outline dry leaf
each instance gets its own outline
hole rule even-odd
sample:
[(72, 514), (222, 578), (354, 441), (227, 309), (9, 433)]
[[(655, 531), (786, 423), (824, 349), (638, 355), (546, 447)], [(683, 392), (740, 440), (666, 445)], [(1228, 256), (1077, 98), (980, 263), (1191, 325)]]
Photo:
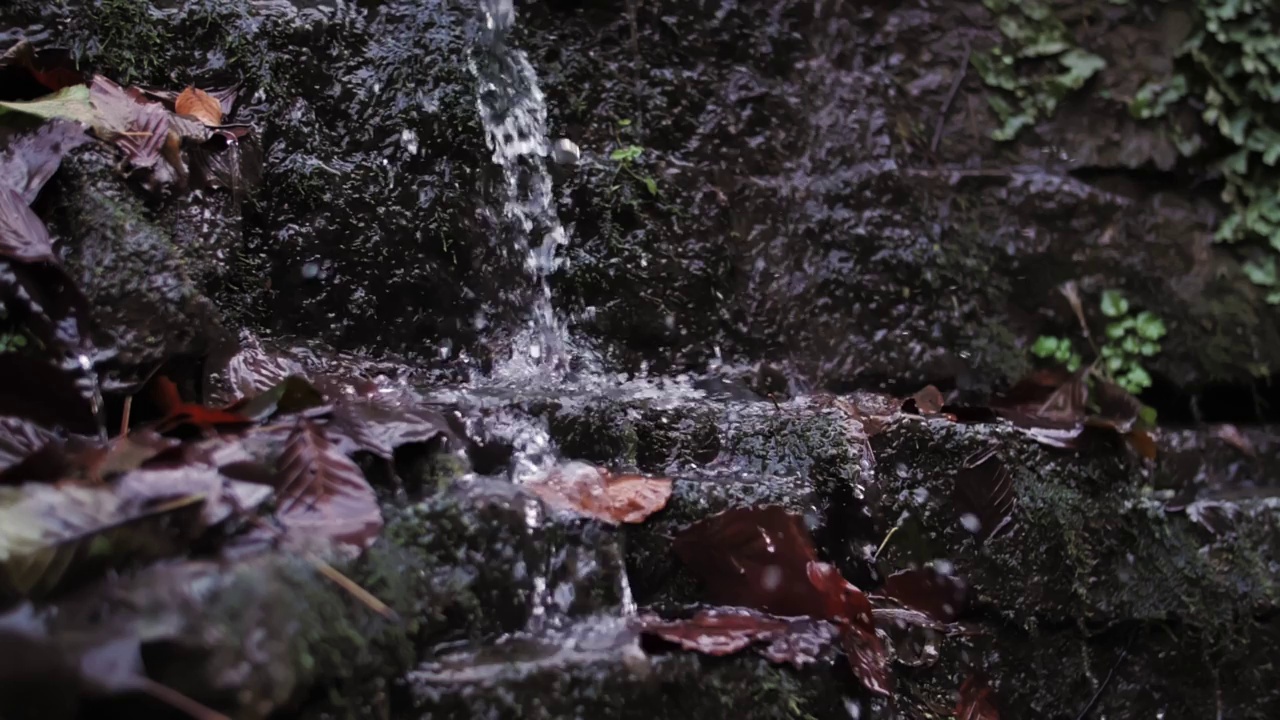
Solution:
[(376, 495), (358, 466), (339, 451), (326, 437), (322, 428), (303, 417), (298, 423), (289, 438), (280, 461), (277, 517), (287, 532), (320, 535), (339, 542), (367, 548), (379, 535), (383, 521)]
[(208, 126), (216, 126), (221, 125), (223, 110), (218, 100), (205, 91), (189, 86), (175, 99), (175, 110), (177, 114), (196, 118)]

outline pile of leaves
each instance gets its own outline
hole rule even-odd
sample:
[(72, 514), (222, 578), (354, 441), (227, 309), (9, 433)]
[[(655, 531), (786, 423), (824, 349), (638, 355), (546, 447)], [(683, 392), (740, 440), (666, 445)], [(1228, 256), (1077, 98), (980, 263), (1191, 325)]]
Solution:
[[(665, 618), (646, 612), (634, 620), (641, 634), (699, 653), (720, 656), (752, 649), (772, 662), (804, 667), (814, 663), (832, 646), (842, 649), (853, 676), (872, 694), (888, 698), (893, 696), (891, 644), (887, 643), (891, 629), (915, 626), (945, 634), (964, 631), (959, 622), (967, 607), (967, 589), (962, 581), (931, 568), (908, 569), (890, 576), (878, 591), (868, 594), (847, 581), (836, 567), (820, 560), (802, 516), (775, 506), (732, 509), (690, 525), (675, 538), (674, 552), (701, 581), (712, 607), (697, 608), (689, 617)], [(959, 707), (958, 716), (996, 718), (994, 714), (967, 715)], [(977, 701), (961, 697), (962, 704)]]
[[(42, 633), (44, 607), (116, 571), (135, 570), (161, 560), (210, 558), (225, 563), (244, 563), (273, 550), (309, 559), (320, 572), (378, 612), (391, 617), (390, 610), (337, 573), (327, 559), (355, 556), (377, 541), (384, 523), (375, 491), (352, 456), (363, 451), (373, 457), (402, 445), (449, 436), (444, 417), (421, 409), (407, 409), (383, 390), (327, 396), (302, 376), (290, 375), (266, 391), (215, 408), (184, 400), (168, 379), (157, 375), (143, 391), (160, 415), (150, 422), (129, 426), (109, 440), (68, 432), (19, 416), (0, 417), (0, 607), (11, 611), (0, 618), (0, 636), (28, 644), (80, 673), (75, 682), (100, 692), (148, 692), (197, 716), (211, 716), (142, 674), (137, 637), (124, 635), (125, 649), (88, 644), (67, 659), (66, 639)], [(95, 654), (122, 655), (131, 669), (120, 677), (115, 662), (104, 669), (91, 662)], [(12, 681), (25, 669), (0, 667), (0, 686)]]

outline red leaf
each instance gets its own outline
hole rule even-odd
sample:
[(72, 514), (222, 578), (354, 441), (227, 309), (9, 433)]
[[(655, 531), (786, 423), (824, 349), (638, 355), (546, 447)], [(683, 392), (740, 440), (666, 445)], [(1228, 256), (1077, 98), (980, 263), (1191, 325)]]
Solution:
[(674, 541), (674, 551), (702, 582), (711, 601), (717, 604), (745, 606), (780, 615), (828, 616), (826, 600), (809, 581), (808, 565), (816, 560), (816, 552), (801, 517), (777, 506), (732, 509), (699, 521), (679, 534)]
[(278, 519), (290, 534), (323, 536), (338, 542), (367, 547), (376, 539), (384, 523), (375, 493), (368, 483), (359, 467), (334, 447), (325, 436), (323, 429), (306, 419), (301, 419), (290, 436), (279, 462), (278, 479)]
[(758, 653), (772, 662), (801, 668), (816, 661), (818, 657), (836, 639), (835, 627), (824, 621), (807, 618), (783, 618), (743, 608), (720, 608), (700, 611), (690, 619), (664, 620), (651, 616), (638, 617), (641, 633), (655, 636), (688, 650), (714, 656), (729, 655), (753, 646)]
[(609, 524), (638, 523), (665, 507), (671, 495), (672, 483), (670, 479), (635, 475), (615, 475), (605, 470), (583, 463), (570, 463), (554, 469), (542, 478), (526, 483), (524, 487), (535, 494), (554, 510), (567, 510), (593, 518)]
[(852, 672), (868, 691), (884, 697), (892, 697), (892, 685), (887, 654), (883, 643), (873, 628), (855, 623), (840, 623), (840, 640)]
[(959, 697), (954, 714), (957, 720), (999, 720), (999, 713), (996, 705), (994, 692), (988, 684), (985, 678), (978, 674), (970, 674), (962, 684), (959, 693)]
[(1016, 498), (1009, 472), (994, 447), (978, 454), (957, 474), (953, 491), (953, 504), (963, 526), (981, 541), (987, 540), (1006, 529), (1011, 523)]
[(918, 611), (941, 623), (954, 623), (965, 610), (968, 601), (966, 585), (956, 577), (942, 574), (932, 567), (899, 571), (889, 576), (877, 595), (892, 599), (904, 606)]
[(871, 604), (865, 594), (846, 580), (835, 566), (819, 562), (809, 562), (805, 570), (812, 588), (822, 600), (824, 610), (817, 616), (830, 620), (842, 620), (868, 627), (873, 625)]
[(150, 385), (152, 397), (157, 406), (165, 412), (165, 416), (156, 423), (156, 429), (163, 434), (184, 426), (190, 426), (207, 431), (215, 431), (220, 428), (240, 428), (253, 424), (254, 420), (230, 409), (207, 408), (199, 404), (184, 402), (175, 384), (165, 376), (157, 376)]

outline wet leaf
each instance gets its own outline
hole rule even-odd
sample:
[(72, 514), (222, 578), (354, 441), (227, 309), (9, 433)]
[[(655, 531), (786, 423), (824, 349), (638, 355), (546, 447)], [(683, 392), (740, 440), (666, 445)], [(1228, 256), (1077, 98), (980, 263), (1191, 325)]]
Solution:
[(958, 578), (940, 573), (934, 566), (900, 571), (890, 575), (876, 595), (892, 599), (904, 607), (916, 610), (941, 623), (954, 623), (966, 609), (968, 599), (967, 585)]
[(126, 473), (115, 482), (114, 489), (120, 497), (149, 502), (159, 502), (190, 495), (203, 495), (206, 499), (201, 512), (201, 526), (214, 527), (236, 514), (253, 512), (275, 493), (271, 485), (234, 479), (221, 469), (203, 464), (196, 460), (188, 460), (182, 464), (159, 467), (151, 466)]
[(810, 582), (811, 588), (822, 600), (822, 611), (815, 615), (824, 619), (849, 622), (867, 627), (873, 627), (872, 607), (868, 598), (862, 591), (847, 581), (836, 567), (828, 563), (811, 562), (806, 565), (806, 575)]
[(555, 468), (545, 476), (524, 484), (524, 488), (541, 498), (552, 510), (573, 512), (613, 525), (621, 523), (638, 523), (665, 507), (671, 495), (672, 485), (671, 479), (636, 475), (617, 475), (585, 463), (573, 462)]
[(181, 115), (186, 115), (197, 119), (209, 126), (221, 125), (223, 113), (222, 107), (218, 100), (205, 91), (188, 85), (177, 97), (174, 102), (175, 112)]
[(26, 457), (57, 438), (57, 434), (39, 425), (19, 417), (0, 417), (0, 470), (6, 469), (16, 464)]
[(18, 487), (0, 489), (0, 596), (38, 599), (68, 584), (111, 567), (119, 567), (130, 561), (163, 557), (185, 549), (184, 537), (198, 516), (204, 499), (199, 496), (184, 497), (156, 507), (139, 507), (125, 502), (110, 489), (70, 485), (61, 487), (41, 484), (29, 484)]
[(808, 618), (783, 618), (744, 608), (719, 608), (700, 611), (689, 619), (665, 620), (652, 616), (640, 616), (637, 620), (641, 633), (657, 637), (688, 650), (714, 656), (729, 655), (751, 647), (771, 662), (801, 668), (813, 663), (836, 639), (836, 629), (829, 622)]
[(76, 123), (57, 120), (45, 123), (33, 132), (11, 137), (0, 157), (0, 188), (7, 187), (17, 192), (28, 205), (34, 202), (40, 191), (60, 166), (61, 159), (69, 151), (91, 140), (82, 126)]
[(922, 415), (929, 416), (937, 415), (941, 413), (944, 402), (943, 394), (933, 385), (928, 385), (917, 392), (909, 399), (914, 402), (917, 411)]
[(327, 439), (322, 428), (307, 419), (300, 419), (288, 439), (278, 467), (277, 518), (289, 534), (322, 536), (338, 542), (367, 547), (378, 537), (383, 521), (376, 496), (360, 469)]
[(234, 404), (226, 409), (254, 421), (263, 421), (273, 416), (293, 414), (324, 405), (326, 398), (304, 378), (297, 375), (290, 375), (269, 390), (249, 399)]
[(158, 406), (165, 412), (165, 416), (156, 423), (156, 429), (163, 434), (184, 426), (191, 426), (206, 431), (215, 431), (220, 428), (241, 428), (251, 424), (255, 421), (238, 412), (223, 409), (207, 408), (198, 404), (183, 402), (174, 383), (164, 376), (158, 376), (150, 386)]
[(744, 606), (780, 615), (827, 616), (827, 602), (823, 595), (814, 589), (809, 577), (809, 564), (816, 560), (816, 552), (802, 517), (776, 506), (731, 509), (697, 522), (679, 534), (674, 540), (673, 549), (682, 562), (701, 580), (707, 596), (714, 604)]
[(90, 101), (90, 89), (84, 85), (76, 85), (59, 90), (52, 94), (35, 100), (18, 102), (0, 102), (0, 117), (9, 112), (27, 114), (47, 120), (58, 118), (74, 120), (91, 126), (98, 118), (94, 108)]
[(13, 188), (0, 186), (0, 256), (23, 262), (43, 262), (52, 260), (52, 240), (42, 220), (31, 210), (23, 196)]
[(1228, 424), (1224, 424), (1217, 427), (1214, 432), (1214, 436), (1249, 457), (1256, 457), (1257, 452), (1252, 442), (1234, 425)]
[(988, 540), (1011, 526), (1016, 498), (1009, 472), (995, 447), (977, 454), (957, 473), (953, 493), (953, 505), (963, 527), (982, 541)]
[(843, 623), (840, 626), (840, 641), (853, 674), (869, 692), (884, 697), (892, 697), (892, 686), (888, 658), (884, 644), (873, 628), (859, 624)]
[(957, 720), (999, 720), (999, 713), (995, 703), (994, 691), (990, 687), (984, 677), (978, 674), (970, 674), (960, 686), (959, 696), (954, 714)]

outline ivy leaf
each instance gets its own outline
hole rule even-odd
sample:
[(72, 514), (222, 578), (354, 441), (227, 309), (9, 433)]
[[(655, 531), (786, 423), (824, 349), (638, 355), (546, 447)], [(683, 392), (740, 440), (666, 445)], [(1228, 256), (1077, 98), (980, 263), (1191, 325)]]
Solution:
[(1246, 262), (1241, 269), (1251, 282), (1262, 287), (1275, 287), (1280, 281), (1277, 274), (1277, 265), (1275, 257), (1269, 256), (1260, 262), (1252, 261)]
[(1143, 311), (1138, 314), (1135, 319), (1136, 327), (1138, 335), (1144, 340), (1155, 341), (1163, 337), (1166, 333), (1166, 327), (1161, 319), (1148, 311)]
[(1059, 345), (1062, 341), (1059, 338), (1050, 336), (1041, 336), (1036, 340), (1031, 349), (1032, 353), (1036, 356), (1042, 358), (1046, 358), (1054, 355)]
[(656, 181), (651, 177), (646, 176), (642, 180), (646, 188), (652, 196), (658, 196), (658, 189)]
[(1101, 310), (1106, 317), (1113, 318), (1118, 318), (1128, 313), (1129, 309), (1129, 304), (1126, 298), (1119, 291), (1113, 290), (1107, 290), (1102, 293), (1101, 300)]
[(300, 418), (288, 439), (277, 471), (277, 518), (289, 534), (296, 536), (318, 536), (363, 548), (369, 546), (378, 536), (384, 523), (375, 493), (358, 466), (343, 454), (328, 440), (322, 428), (306, 418)]

